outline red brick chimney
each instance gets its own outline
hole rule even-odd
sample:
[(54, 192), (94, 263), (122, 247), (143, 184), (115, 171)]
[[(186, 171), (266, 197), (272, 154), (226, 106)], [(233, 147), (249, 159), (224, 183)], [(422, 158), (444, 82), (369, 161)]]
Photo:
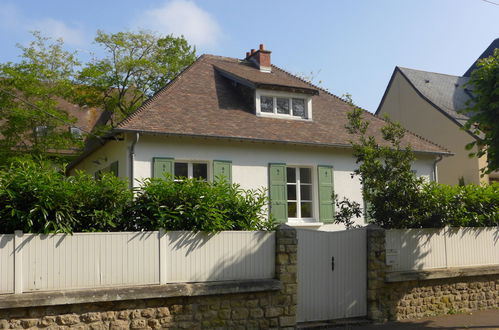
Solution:
[(271, 71), (271, 59), (270, 57), (271, 51), (265, 49), (264, 45), (260, 43), (259, 48), (259, 49), (255, 51), (255, 49), (251, 49), (251, 52), (247, 52), (246, 55), (246, 60), (248, 60), (254, 62), (260, 70), (261, 72), (265, 72), (270, 73)]

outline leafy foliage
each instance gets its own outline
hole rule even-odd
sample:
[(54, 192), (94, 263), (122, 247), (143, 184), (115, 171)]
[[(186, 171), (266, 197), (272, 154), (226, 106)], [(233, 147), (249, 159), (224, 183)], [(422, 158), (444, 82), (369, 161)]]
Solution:
[(271, 230), (274, 226), (272, 219), (267, 220), (265, 209), (268, 201), (266, 192), (262, 190), (243, 190), (236, 184), (230, 184), (223, 180), (211, 183), (195, 179), (189, 179), (185, 178), (181, 181), (177, 181), (153, 178), (144, 181), (137, 197), (132, 206), (126, 211), (128, 220), (124, 229), (129, 230), (155, 230), (162, 228), (169, 230), (188, 230), (212, 232), (226, 230)]
[(468, 104), (468, 108), (463, 111), (470, 117), (464, 128), (471, 130), (476, 135), (481, 138), (467, 145), (467, 149), (470, 150), (476, 145), (478, 147), (476, 152), (469, 155), (480, 157), (487, 155), (488, 165), (482, 169), (482, 173), (490, 173), (499, 169), (499, 49), (495, 49), (494, 54), (487, 58), (479, 60), (477, 66), (478, 68), (472, 72), (468, 85), (472, 88), (473, 100)]
[[(3, 162), (13, 154), (28, 151), (33, 155), (41, 154), (50, 149), (63, 149), (78, 145), (80, 141), (73, 138), (67, 129), (59, 129), (66, 123), (70, 123), (75, 120), (69, 118), (67, 113), (57, 107), (57, 101), (69, 97), (72, 84), (71, 79), (79, 63), (75, 54), (64, 50), (62, 40), (53, 41), (43, 37), (37, 32), (33, 32), (34, 40), (26, 47), (18, 46), (22, 51), (20, 63), (5, 63), (0, 65), (0, 137), (0, 156)], [(37, 127), (44, 129), (37, 131)]]
[(104, 49), (106, 55), (102, 58), (95, 58), (83, 68), (77, 77), (80, 83), (79, 98), (78, 103), (100, 107), (114, 114), (113, 119), (119, 121), (140, 106), (144, 100), (158, 91), (195, 60), (195, 49), (182, 37), (174, 37), (170, 35), (162, 37), (148, 32), (121, 32), (110, 34), (98, 30), (95, 42)]
[[(362, 118), (363, 110), (356, 108), (349, 114), (349, 123), (346, 129), (357, 138), (351, 141), (353, 148), (353, 154), (359, 167), (352, 176), (358, 176), (363, 187), (363, 196), (369, 207), (366, 211), (368, 221), (384, 228), (425, 228), (449, 226), (499, 226), (499, 183), (484, 187), (474, 185), (456, 186), (449, 186), (433, 182), (429, 182), (422, 178), (418, 178), (410, 168), (416, 157), (409, 146), (403, 146), (401, 142), (405, 132), (398, 124), (388, 121), (382, 129), (383, 145), (372, 136), (367, 135), (367, 131), (369, 123)], [(351, 219), (360, 215), (358, 211), (360, 205), (344, 199), (338, 206), (340, 210), (340, 216), (336, 218), (336, 222), (351, 226)]]
[[(195, 60), (195, 49), (182, 37), (160, 36), (147, 32), (119, 32), (112, 35), (98, 30), (95, 42), (104, 49), (105, 56), (93, 58), (89, 63), (82, 63), (79, 59), (79, 53), (67, 51), (62, 39), (54, 40), (44, 37), (38, 32), (33, 33), (34, 40), (26, 47), (19, 45), (21, 56), (19, 63), (0, 63), (0, 162), (5, 163), (10, 156), (22, 153), (37, 155), (52, 153), (65, 149), (78, 149), (82, 147), (83, 140), (70, 134), (68, 127), (76, 122), (75, 118), (70, 118), (67, 112), (60, 108), (60, 103), (66, 101), (70, 103), (100, 108), (107, 111), (112, 125), (137, 108), (147, 98), (159, 90)], [(100, 135), (110, 127), (98, 127), (94, 134)]]
[(105, 174), (97, 180), (86, 174), (78, 173), (74, 176), (67, 177), (49, 162), (40, 159), (18, 158), (7, 167), (0, 170), (0, 233), (11, 233), (17, 230), (34, 233), (66, 233), (92, 231), (155, 230), (162, 228), (169, 230), (189, 230), (214, 232), (224, 230), (270, 230), (274, 228), (273, 219), (268, 219), (266, 211), (267, 195), (263, 190), (241, 190), (238, 185), (227, 183), (223, 180), (215, 183), (209, 183), (192, 179), (186, 179), (181, 182), (161, 179), (151, 179), (146, 181), (135, 199), (126, 182), (110, 174)]
[(60, 232), (69, 233), (76, 231), (110, 231), (116, 228), (118, 223), (123, 221), (122, 214), (123, 210), (131, 200), (132, 194), (127, 188), (127, 183), (111, 175), (104, 175), (101, 180), (95, 180), (87, 174), (79, 173), (75, 176), (67, 177), (60, 171), (53, 167), (52, 163), (43, 160), (17, 159), (11, 163), (9, 167), (0, 171), (0, 233), (11, 233), (15, 230), (38, 233)]

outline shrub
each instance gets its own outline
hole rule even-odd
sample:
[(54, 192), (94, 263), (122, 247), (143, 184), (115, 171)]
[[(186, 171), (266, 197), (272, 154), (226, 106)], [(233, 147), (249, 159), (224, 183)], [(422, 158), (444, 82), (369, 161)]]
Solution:
[[(399, 124), (388, 121), (381, 131), (383, 141), (379, 141), (368, 135), (368, 122), (363, 119), (363, 111), (357, 108), (349, 114), (349, 122), (347, 129), (357, 139), (351, 141), (353, 148), (353, 155), (360, 167), (354, 171), (354, 176), (358, 176), (363, 187), (363, 196), (368, 206), (367, 213), (368, 221), (384, 228), (435, 228), (447, 226), (469, 226), (473, 227), (482, 226), (499, 226), (499, 184), (495, 183), (489, 186), (468, 185), (464, 186), (450, 186), (426, 181), (422, 178), (418, 178), (410, 168), (416, 158), (410, 147), (402, 145), (402, 139), (405, 132)], [(351, 219), (358, 214), (358, 206), (349, 201), (343, 201), (340, 216), (335, 221), (344, 224), (348, 227), (352, 225)]]
[(100, 180), (95, 180), (90, 176), (79, 172), (76, 176), (67, 178), (49, 162), (41, 160), (23, 159), (17, 159), (6, 168), (0, 171), (0, 233), (11, 233), (16, 230), (34, 233), (71, 233), (75, 231), (112, 231), (122, 220), (122, 211), (126, 204), (130, 202), (132, 195), (124, 181), (110, 175), (106, 175)]
[(212, 183), (186, 178), (181, 181), (176, 181), (161, 179), (148, 179), (143, 182), (134, 203), (127, 210), (127, 218), (125, 230), (156, 230), (160, 228), (167, 230), (188, 230), (213, 232), (225, 230), (272, 230), (274, 227), (272, 219), (268, 219), (265, 209), (268, 201), (266, 192), (262, 190), (243, 190), (236, 184), (230, 184), (222, 180)]

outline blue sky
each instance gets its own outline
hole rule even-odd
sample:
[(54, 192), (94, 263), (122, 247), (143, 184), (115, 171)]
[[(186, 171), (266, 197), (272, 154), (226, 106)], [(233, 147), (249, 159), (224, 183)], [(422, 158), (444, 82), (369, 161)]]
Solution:
[[(396, 65), (430, 71), (459, 75), (464, 72), (499, 33), (499, 6), (483, 0), (375, 0), (286, 1), (270, 0), (261, 1), (211, 0), (200, 1), (176, 0), (122, 0), (118, 1), (92, 0), (0, 0), (0, 61), (16, 61), (19, 51), (14, 45), (30, 41), (29, 30), (39, 30), (50, 36), (64, 38), (69, 47), (85, 52), (93, 50), (92, 40), (97, 29), (113, 32), (143, 28), (165, 33), (184, 34), (190, 42), (197, 46), (198, 54), (207, 53), (241, 58), (249, 50), (263, 43), (272, 51), (272, 62), (288, 71), (314, 77), (314, 81), (338, 95), (350, 93), (357, 104), (373, 112), (377, 107), (391, 75)], [(499, 4), (499, 0), (491, 1)]]

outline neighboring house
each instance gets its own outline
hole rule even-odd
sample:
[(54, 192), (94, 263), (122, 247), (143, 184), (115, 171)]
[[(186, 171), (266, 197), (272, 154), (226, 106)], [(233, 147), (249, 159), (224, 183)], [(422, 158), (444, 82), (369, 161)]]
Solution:
[[(177, 176), (196, 177), (211, 181), (221, 174), (244, 188), (265, 188), (269, 190), (271, 211), (280, 222), (287, 222), (292, 225), (331, 230), (338, 228), (331, 224), (334, 216), (332, 192), (363, 204), (361, 187), (357, 178), (352, 179), (351, 174), (357, 166), (352, 155), (350, 136), (345, 128), (352, 106), (341, 99), (271, 64), (270, 53), (261, 46), (259, 50), (248, 53), (244, 60), (210, 55), (202, 55), (189, 67), (116, 127), (107, 137), (105, 142), (93, 144), (69, 167), (69, 172), (79, 169), (92, 173), (117, 169), (118, 176), (129, 179), (131, 185), (139, 186), (140, 180), (151, 177), (161, 177), (166, 173)], [(419, 175), (434, 179), (435, 159), (447, 153), (445, 149), (408, 132), (404, 139), (404, 144), (411, 144), (418, 156), (414, 168)], [(366, 111), (364, 116), (370, 123), (369, 133), (381, 139), (380, 128), (386, 123)]]
[[(84, 139), (87, 132), (90, 132), (97, 126), (106, 124), (110, 116), (108, 113), (98, 108), (85, 106), (80, 106), (58, 97), (56, 107), (58, 110), (66, 113), (71, 121), (66, 124), (60, 122), (58, 127), (55, 128), (59, 131), (63, 131), (71, 133), (77, 139)], [(41, 137), (54, 128), (43, 125), (33, 124), (33, 131), (26, 132), (26, 139), (19, 141), (16, 150), (22, 152), (30, 152), (34, 136)], [(52, 149), (46, 150), (47, 154), (52, 155), (66, 156), (69, 159), (73, 159), (82, 152), (81, 144), (76, 144), (63, 149)]]
[[(387, 113), (392, 120), (402, 123), (405, 128), (442, 146), (454, 153), (453, 157), (447, 157), (441, 160), (438, 165), (438, 181), (447, 184), (458, 184), (463, 177), (465, 184), (489, 183), (489, 181), (499, 180), (499, 173), (494, 173), (481, 177), (480, 171), (486, 164), (486, 157), (479, 158), (471, 158), (467, 155), (471, 152), (464, 148), (469, 143), (479, 138), (469, 131), (462, 129), (469, 117), (459, 111), (466, 108), (466, 102), (472, 98), (472, 93), (466, 86), (471, 72), (476, 66), (476, 61), (462, 77), (399, 67), (395, 68), (376, 113), (379, 117)], [(478, 59), (490, 56), (495, 48), (499, 48), (499, 39), (495, 39)]]

